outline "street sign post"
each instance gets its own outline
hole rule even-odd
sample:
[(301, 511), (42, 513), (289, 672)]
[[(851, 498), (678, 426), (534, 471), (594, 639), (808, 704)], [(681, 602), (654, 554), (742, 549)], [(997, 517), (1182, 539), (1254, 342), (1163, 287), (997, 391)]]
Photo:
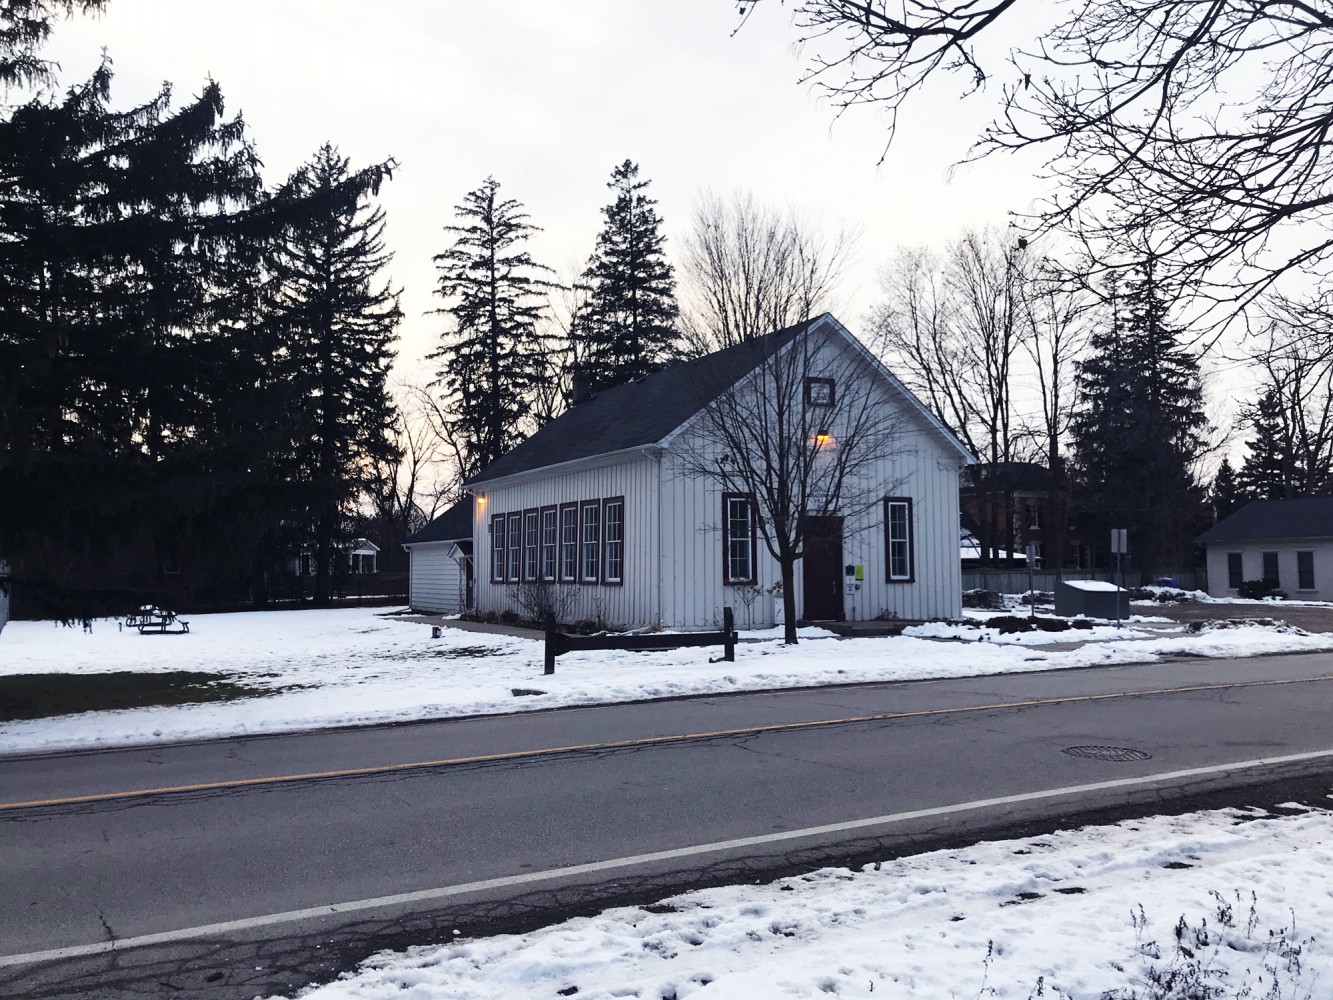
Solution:
[[(1116, 556), (1116, 586), (1123, 589), (1123, 577), (1122, 560), (1123, 556), (1128, 550), (1127, 528), (1112, 528), (1111, 533), (1111, 552)], [(1120, 605), (1119, 593), (1117, 596), (1116, 604), (1117, 610), (1117, 627), (1121, 626)]]

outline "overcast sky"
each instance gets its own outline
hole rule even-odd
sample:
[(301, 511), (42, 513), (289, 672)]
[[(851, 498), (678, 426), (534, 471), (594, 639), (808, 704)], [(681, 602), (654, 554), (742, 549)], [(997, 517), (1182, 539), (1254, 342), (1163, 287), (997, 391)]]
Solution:
[(799, 81), (802, 68), (788, 9), (770, 3), (733, 37), (738, 15), (731, 0), (507, 0), (502, 4), (443, 0), (171, 0), (111, 0), (104, 16), (60, 22), (46, 53), (60, 62), (63, 85), (88, 77), (105, 47), (114, 64), (113, 102), (120, 108), (145, 99), (170, 80), (183, 100), (211, 76), (221, 84), (229, 113), (242, 112), (263, 159), (269, 184), (277, 184), (328, 139), (357, 166), (394, 156), (402, 169), (382, 191), (395, 281), (403, 286), (402, 371), (407, 375), (434, 346), (444, 321), (425, 314), (436, 306), (432, 255), (446, 249), (453, 206), (491, 174), (502, 183), (502, 193), (522, 201), (543, 232), (530, 248), (535, 259), (568, 273), (587, 258), (600, 225), (611, 169), (628, 157), (638, 162), (665, 221), (669, 252), (686, 230), (700, 190), (752, 191), (759, 199), (797, 210), (833, 229), (849, 224), (863, 230), (859, 260), (848, 276), (837, 312), (854, 330), (874, 300), (876, 270), (900, 244), (942, 243), (966, 227), (1005, 222), (1007, 210), (1025, 207), (1039, 189), (1019, 162), (997, 160), (947, 176), (985, 116), (981, 102), (959, 102), (957, 85), (948, 82), (912, 110), (885, 165), (877, 166), (885, 135), (881, 118), (867, 109), (835, 121), (832, 109)]

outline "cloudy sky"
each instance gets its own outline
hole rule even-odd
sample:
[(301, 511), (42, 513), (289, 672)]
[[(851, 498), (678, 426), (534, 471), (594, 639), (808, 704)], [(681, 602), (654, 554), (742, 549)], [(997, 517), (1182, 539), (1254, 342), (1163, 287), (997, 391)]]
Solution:
[(185, 98), (211, 77), (221, 84), (230, 113), (242, 112), (265, 162), (268, 181), (278, 183), (328, 139), (357, 165), (394, 157), (402, 168), (383, 192), (395, 281), (403, 286), (402, 372), (409, 376), (434, 345), (444, 320), (426, 313), (435, 306), (433, 256), (450, 242), (442, 230), (464, 195), (492, 174), (545, 231), (530, 247), (535, 259), (570, 274), (592, 249), (612, 167), (630, 157), (650, 181), (672, 245), (684, 234), (700, 191), (751, 191), (761, 200), (797, 210), (833, 230), (849, 224), (863, 230), (858, 261), (848, 275), (837, 312), (855, 328), (875, 298), (875, 273), (898, 244), (943, 243), (965, 227), (1005, 222), (1006, 211), (1024, 207), (1040, 191), (1022, 163), (998, 160), (949, 174), (986, 113), (982, 102), (960, 102), (958, 84), (944, 83), (911, 111), (886, 162), (878, 166), (885, 135), (882, 120), (867, 109), (836, 120), (832, 109), (798, 81), (803, 67), (788, 9), (771, 2), (733, 35), (739, 17), (731, 0), (508, 0), (501, 4), (450, 0), (111, 0), (104, 16), (62, 22), (48, 48), (66, 85), (88, 76), (105, 49), (115, 65), (114, 103), (122, 107), (149, 97), (166, 80)]

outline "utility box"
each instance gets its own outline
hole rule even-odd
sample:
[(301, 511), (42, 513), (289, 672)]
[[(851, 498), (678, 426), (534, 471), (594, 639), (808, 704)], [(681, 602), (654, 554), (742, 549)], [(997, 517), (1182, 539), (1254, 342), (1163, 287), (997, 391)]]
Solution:
[(1091, 580), (1058, 581), (1055, 594), (1055, 610), (1057, 615), (1064, 617), (1082, 616), (1109, 620), (1124, 619), (1129, 616), (1129, 592), (1110, 582)]

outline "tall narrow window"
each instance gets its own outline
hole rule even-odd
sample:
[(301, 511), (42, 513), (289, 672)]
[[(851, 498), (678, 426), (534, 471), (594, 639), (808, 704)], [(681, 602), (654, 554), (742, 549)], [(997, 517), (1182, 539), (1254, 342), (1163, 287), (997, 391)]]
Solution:
[(1298, 590), (1315, 590), (1314, 551), (1297, 551)]
[(912, 582), (914, 578), (914, 564), (912, 518), (912, 500), (908, 498), (890, 498), (885, 498), (886, 569), (888, 582)]
[(535, 510), (524, 511), (523, 532), (523, 580), (528, 581), (536, 580), (538, 576), (539, 540), (539, 512)]
[(723, 542), (725, 566), (725, 582), (729, 584), (752, 584), (756, 582), (755, 533), (754, 507), (751, 499), (747, 494), (723, 494)]
[(1262, 552), (1262, 565), (1263, 579), (1270, 582), (1274, 586), (1280, 586), (1278, 552)]
[(584, 582), (597, 583), (600, 578), (600, 504), (596, 500), (583, 503), (581, 517), (580, 570), (580, 579)]
[(554, 506), (541, 509), (541, 531), (540, 578), (545, 581), (551, 581), (556, 578), (557, 558), (557, 510)]
[(624, 543), (624, 498), (615, 498), (604, 501), (603, 518), (604, 535), (603, 542), (603, 583), (623, 583)]
[(1244, 581), (1242, 552), (1227, 553), (1228, 589), (1239, 589)]
[(578, 541), (578, 508), (576, 504), (568, 504), (560, 507), (560, 538), (559, 579), (564, 582), (572, 582), (577, 579)]
[(504, 514), (496, 514), (491, 519), (491, 582), (503, 582), (505, 574), (505, 529), (506, 519)]
[(507, 521), (508, 526), (506, 535), (507, 559), (505, 580), (509, 582), (516, 582), (520, 580), (521, 556), (521, 545), (522, 515), (518, 513), (508, 514)]

